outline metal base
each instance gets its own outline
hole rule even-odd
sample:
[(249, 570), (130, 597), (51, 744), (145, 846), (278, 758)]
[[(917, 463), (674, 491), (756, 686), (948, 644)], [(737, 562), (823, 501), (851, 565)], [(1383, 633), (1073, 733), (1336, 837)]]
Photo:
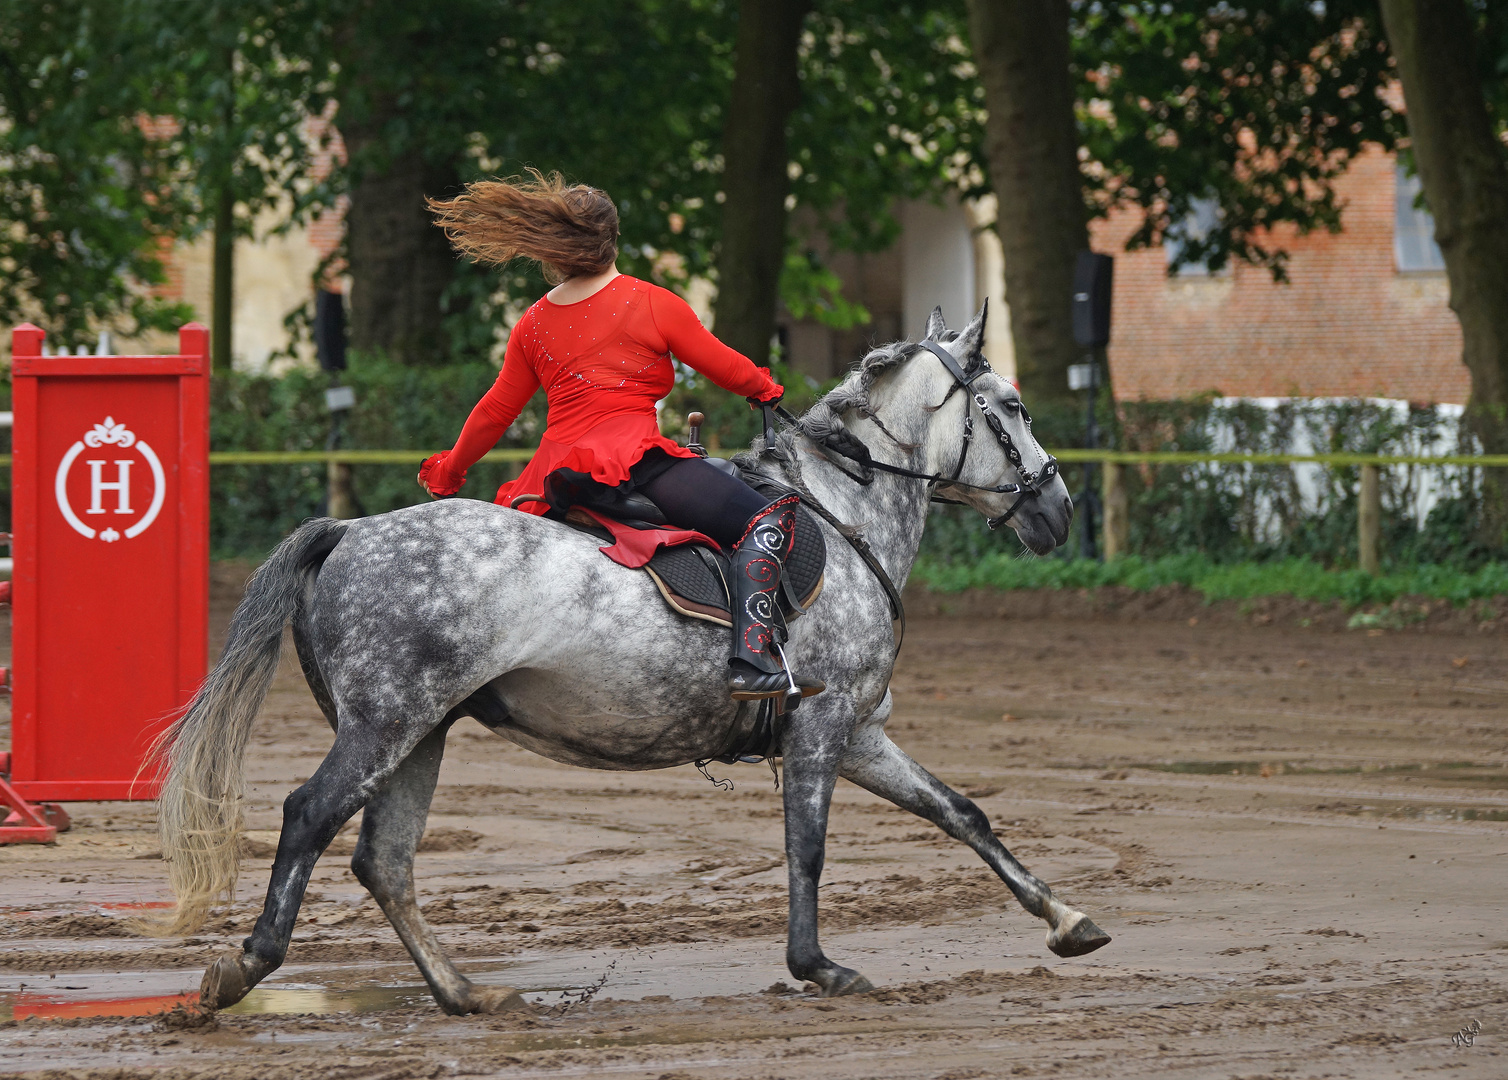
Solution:
[(30, 804), (9, 784), (9, 753), (0, 754), (0, 802), (13, 811), (0, 822), (0, 845), (12, 843), (54, 843), (58, 833), (67, 830), (71, 824), (68, 814), (60, 805), (53, 803)]

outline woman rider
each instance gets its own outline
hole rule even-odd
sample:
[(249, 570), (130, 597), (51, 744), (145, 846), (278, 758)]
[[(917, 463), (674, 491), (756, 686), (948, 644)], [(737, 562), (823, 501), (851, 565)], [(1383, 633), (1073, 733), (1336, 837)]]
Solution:
[[(520, 495), (543, 495), (562, 480), (591, 481), (648, 497), (673, 524), (703, 533), (731, 554), (735, 580), (734, 639), (728, 682), (733, 698), (747, 700), (784, 695), (791, 684), (773, 644), (780, 573), (794, 541), (794, 498), (770, 501), (743, 482), (659, 434), (655, 405), (674, 383), (670, 354), (756, 406), (776, 403), (784, 392), (768, 372), (716, 339), (681, 297), (659, 286), (621, 274), (615, 269), (619, 231), (617, 208), (604, 192), (531, 170), (528, 178), (471, 183), (457, 198), (428, 202), (458, 252), (499, 267), (518, 257), (538, 260), (553, 289), (533, 305), (512, 328), (499, 378), (470, 414), (453, 449), (425, 460), (418, 482), (434, 498), (457, 493), (469, 467), (491, 449), (541, 385), (547, 394), (548, 425), (535, 454), (518, 479), (500, 487), (495, 502), (508, 506)], [(523, 502), (523, 512), (545, 513), (546, 502)]]

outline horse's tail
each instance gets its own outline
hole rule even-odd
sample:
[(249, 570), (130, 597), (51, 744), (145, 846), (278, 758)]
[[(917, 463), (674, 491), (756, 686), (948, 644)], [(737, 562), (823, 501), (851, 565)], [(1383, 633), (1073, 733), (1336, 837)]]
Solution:
[(347, 523), (326, 518), (309, 520), (285, 539), (250, 578), (243, 598), (232, 617), (224, 653), (200, 687), (184, 714), (158, 739), (153, 756), (166, 762), (166, 779), (157, 804), (162, 851), (177, 904), (172, 914), (143, 925), (143, 930), (161, 936), (182, 934), (200, 926), (211, 905), (222, 896), (233, 897), (238, 870), (245, 752), (253, 723), (278, 667), (284, 626), (303, 602), (309, 582), (348, 529)]

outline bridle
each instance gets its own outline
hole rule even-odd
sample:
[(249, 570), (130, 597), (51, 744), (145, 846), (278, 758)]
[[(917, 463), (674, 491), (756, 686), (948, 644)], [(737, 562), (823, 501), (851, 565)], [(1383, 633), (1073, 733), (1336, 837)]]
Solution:
[[(824, 449), (856, 462), (861, 468), (926, 481), (930, 484), (960, 487), (997, 494), (1017, 494), (1017, 498), (1003, 514), (987, 520), (988, 527), (993, 530), (1008, 522), (1027, 499), (1038, 494), (1059, 473), (1057, 458), (1047, 454), (1043, 467), (1034, 472), (1026, 470), (1020, 450), (983, 393), (972, 387), (980, 375), (993, 371), (984, 359), (970, 375), (952, 354), (931, 339), (918, 344), (938, 358), (954, 379), (954, 383), (937, 407), (941, 409), (958, 389), (962, 389), (982, 415), (1021, 482), (994, 486), (977, 485), (960, 480), (973, 439), (974, 419), (971, 411), (965, 406), (961, 453), (951, 475), (925, 473), (874, 460), (866, 444), (850, 434), (841, 439), (830, 437), (819, 441)], [(840, 469), (855, 482), (866, 485), (873, 481), (872, 472), (863, 471), (857, 476)], [(1018, 399), (1010, 404), (1018, 409), (1029, 428), (1032, 418)], [(794, 417), (781, 408), (780, 413), (788, 422), (794, 422)], [(956, 502), (933, 494), (933, 501)]]

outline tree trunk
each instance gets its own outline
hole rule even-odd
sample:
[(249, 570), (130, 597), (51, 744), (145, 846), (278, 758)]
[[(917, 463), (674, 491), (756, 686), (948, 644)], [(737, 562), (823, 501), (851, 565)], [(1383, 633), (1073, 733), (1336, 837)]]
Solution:
[(211, 346), (212, 368), (215, 372), (228, 373), (232, 370), (232, 343), (234, 250), (235, 240), (234, 215), (235, 199), (229, 181), (225, 181), (216, 195), (213, 241), (211, 322)]
[[(215, 200), (212, 269), (211, 328), (211, 369), (228, 374), (233, 366), (233, 292), (235, 228), (234, 160), (229, 157), (222, 164)], [(222, 111), (223, 139), (228, 144), (236, 127), (235, 100), (235, 49), (231, 48), (225, 51), (223, 58), (228, 87)]]
[(723, 228), (718, 264), (718, 291), (715, 328), (720, 339), (762, 366), (768, 362), (786, 243), (788, 168), (786, 124), (800, 97), (798, 50), (800, 30), (811, 0), (742, 0), (735, 49), (735, 73), (723, 144)]
[(1065, 369), (1079, 358), (1071, 330), (1071, 292), (1076, 253), (1088, 246), (1085, 209), (1077, 157), (1078, 139), (1069, 69), (1069, 8), (1067, 0), (969, 0), (971, 43), (985, 91), (987, 151), (993, 185), (999, 204), (996, 228), (1002, 242), (1006, 286), (1019, 382), (1028, 400), (1072, 403)]
[[(1381, 0), (1386, 31), (1402, 83), (1413, 150), (1424, 193), (1435, 222), (1435, 238), (1443, 254), (1450, 287), (1450, 304), (1461, 324), (1472, 388), (1466, 420), (1487, 453), (1508, 453), (1508, 160), (1494, 136), (1475, 54), (1475, 26), (1464, 0)], [(1481, 540), (1495, 547), (1508, 540), (1508, 479), (1502, 470), (1488, 470)]]
[[(441, 295), (455, 277), (457, 261), (442, 231), (433, 224), (424, 197), (451, 194), (460, 182), (454, 164), (436, 165), (426, 161), (421, 151), (413, 148), (374, 167), (368, 166), (354, 182), (347, 217), (347, 249), (352, 283), (349, 336), (353, 349), (384, 353), (406, 364), (440, 364), (451, 359), (442, 334)], [(360, 133), (348, 138), (353, 160), (361, 160), (365, 142)]]

